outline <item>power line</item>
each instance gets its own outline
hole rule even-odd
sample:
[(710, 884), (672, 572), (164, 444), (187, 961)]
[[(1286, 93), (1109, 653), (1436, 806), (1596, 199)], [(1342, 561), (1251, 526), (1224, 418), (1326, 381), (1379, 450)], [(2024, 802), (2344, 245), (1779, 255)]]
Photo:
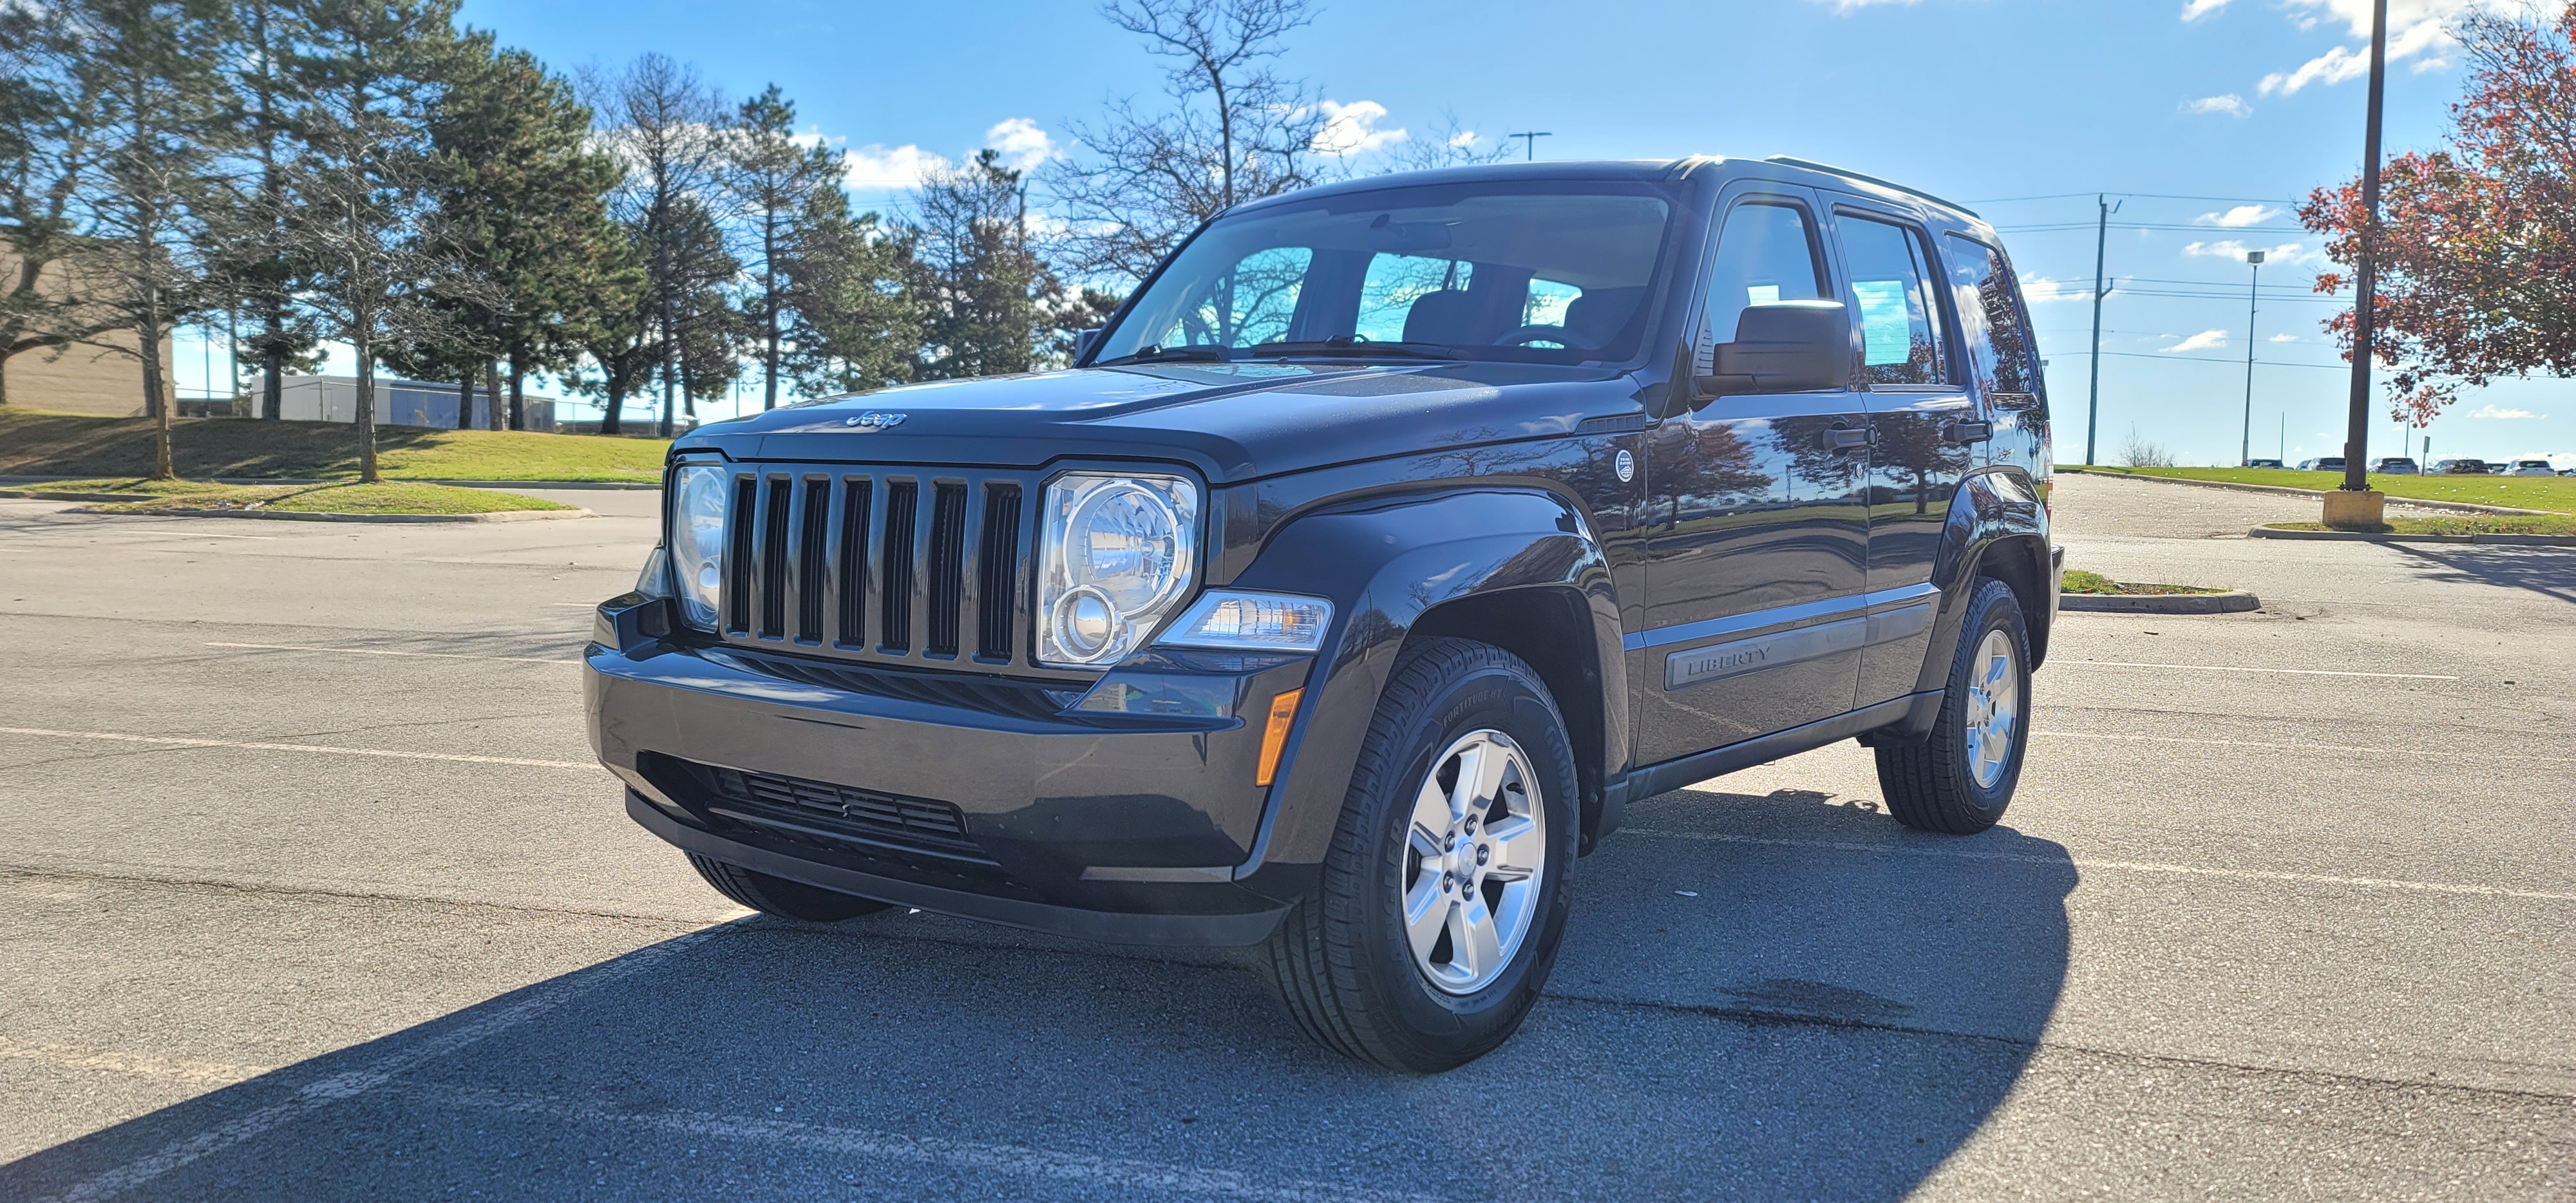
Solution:
[[(2297, 200), (2272, 197), (2213, 196), (2173, 194), (2124, 193), (2107, 193), (2126, 198), (2279, 204), (2289, 205), (2301, 203)], [(2003, 198), (1991, 198), (1961, 202), (1970, 205), (1977, 205), (2088, 198), (2106, 194), (2098, 193), (2075, 193)]]

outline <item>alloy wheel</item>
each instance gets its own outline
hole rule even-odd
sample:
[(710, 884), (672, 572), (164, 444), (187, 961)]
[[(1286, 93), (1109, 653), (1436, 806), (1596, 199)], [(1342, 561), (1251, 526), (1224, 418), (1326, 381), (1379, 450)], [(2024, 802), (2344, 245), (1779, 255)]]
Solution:
[(1492, 983), (1513, 960), (1531, 927), (1548, 853), (1543, 799), (1536, 774), (1525, 752), (1500, 730), (1482, 729), (1462, 735), (1437, 757), (1418, 792), (1401, 858), (1398, 904), (1415, 965), (1436, 988), (1448, 994), (1468, 995)]

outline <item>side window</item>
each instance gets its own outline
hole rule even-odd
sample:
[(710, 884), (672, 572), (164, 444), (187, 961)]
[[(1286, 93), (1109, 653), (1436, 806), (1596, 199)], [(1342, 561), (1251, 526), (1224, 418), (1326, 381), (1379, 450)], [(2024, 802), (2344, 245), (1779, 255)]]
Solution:
[(1150, 342), (1163, 346), (1208, 345), (1243, 347), (1285, 339), (1313, 253), (1305, 247), (1274, 247), (1250, 253), (1213, 281), (1209, 290), (1179, 316), (1172, 329)]
[(1864, 335), (1863, 369), (1871, 383), (1883, 385), (1944, 384), (1950, 381), (1937, 306), (1930, 288), (1924, 246), (1919, 235), (1908, 228), (1880, 221), (1844, 215), (1838, 221), (1850, 273), (1855, 315)]
[(2035, 343), (2008, 264), (2001, 251), (1954, 234), (1944, 239), (1952, 264), (1951, 281), (1977, 380), (1990, 404), (2000, 397), (2029, 397), (2022, 405), (2036, 405), (2041, 389)]
[(1707, 310), (1708, 345), (1734, 341), (1742, 312), (1751, 306), (1827, 298), (1810, 224), (1802, 210), (1784, 204), (1756, 202), (1738, 206), (1726, 217), (1710, 276)]

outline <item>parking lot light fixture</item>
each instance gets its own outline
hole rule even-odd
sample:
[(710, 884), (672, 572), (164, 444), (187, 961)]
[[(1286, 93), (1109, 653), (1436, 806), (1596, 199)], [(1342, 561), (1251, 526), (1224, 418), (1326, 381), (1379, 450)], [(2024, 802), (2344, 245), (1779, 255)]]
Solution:
[(2250, 466), (2250, 424), (2255, 348), (2255, 322), (2259, 307), (2259, 270), (2266, 258), (2266, 252), (2259, 250), (2248, 251), (2247, 261), (2252, 271), (2252, 278), (2249, 284), (2249, 315), (2244, 420), (2240, 452), (2240, 467)]

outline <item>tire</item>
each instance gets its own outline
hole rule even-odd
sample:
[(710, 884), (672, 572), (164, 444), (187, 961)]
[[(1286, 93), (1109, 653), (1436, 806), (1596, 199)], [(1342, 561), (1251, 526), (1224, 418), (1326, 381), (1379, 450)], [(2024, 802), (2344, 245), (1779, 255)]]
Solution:
[(694, 853), (687, 853), (690, 863), (709, 884), (728, 898), (744, 906), (778, 918), (815, 923), (837, 922), (889, 909), (890, 904), (761, 873)]
[[(1559, 709), (1536, 672), (1509, 652), (1478, 642), (1441, 637), (1409, 649), (1391, 676), (1363, 745), (1315, 894), (1294, 905), (1268, 943), (1268, 962), (1287, 1008), (1312, 1039), (1349, 1057), (1402, 1072), (1435, 1073), (1467, 1063), (1497, 1047), (1518, 1028), (1552, 968), (1568, 909), (1580, 805), (1572, 750)], [(1417, 836), (1417, 818), (1447, 827)]]
[(1939, 712), (1930, 735), (1923, 740), (1879, 745), (1874, 749), (1878, 774), (1891, 815), (1908, 827), (1933, 832), (1974, 835), (1998, 823), (2013, 796), (2027, 747), (2030, 688), (2030, 650), (2025, 618), (2015, 593), (2000, 580), (1980, 579), (1970, 599)]

